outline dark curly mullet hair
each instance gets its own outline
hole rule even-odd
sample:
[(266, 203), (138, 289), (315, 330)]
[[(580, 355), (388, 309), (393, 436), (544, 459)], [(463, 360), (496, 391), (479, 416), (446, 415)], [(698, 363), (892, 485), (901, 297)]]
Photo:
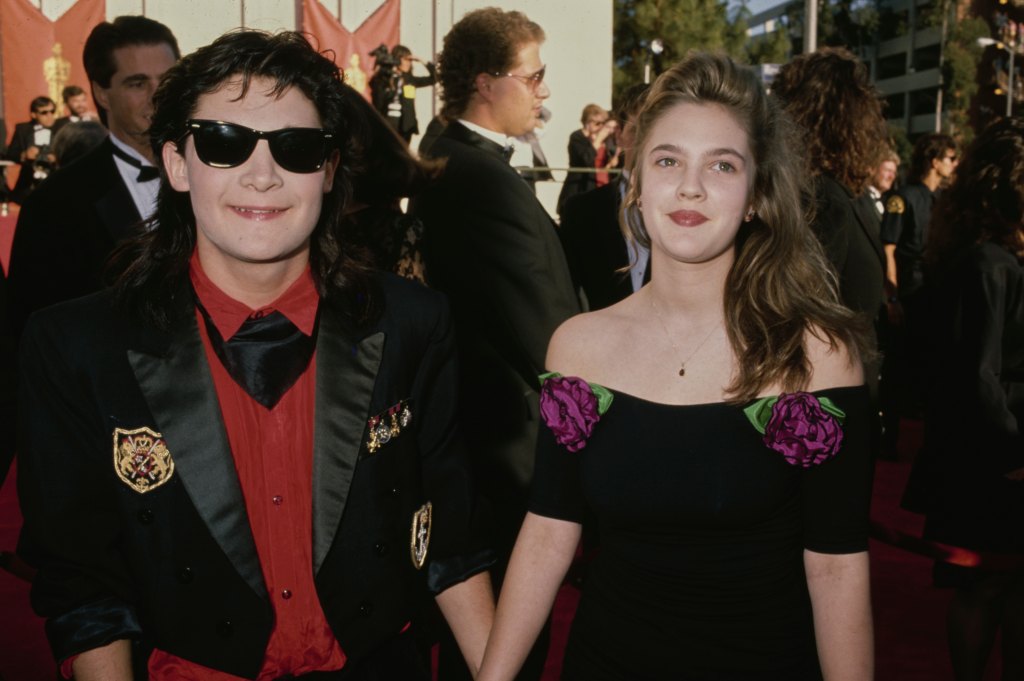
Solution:
[[(318, 292), (326, 299), (344, 299), (355, 322), (361, 322), (374, 315), (376, 296), (372, 295), (369, 265), (362, 250), (346, 247), (344, 212), (352, 196), (352, 168), (360, 166), (364, 145), (354, 143), (348, 122), (352, 111), (351, 97), (359, 95), (344, 85), (339, 69), (332, 60), (317, 51), (300, 32), (231, 31), (182, 59), (165, 74), (154, 96), (154, 112), (149, 137), (162, 174), (166, 174), (160, 152), (168, 141), (181, 149), (185, 135), (185, 122), (194, 115), (200, 96), (214, 92), (233, 79), (241, 80), (241, 99), (256, 78), (274, 82), (273, 95), (278, 96), (295, 87), (317, 107), (324, 128), (330, 130), (340, 156), (331, 191), (325, 194), (320, 216), (311, 237), (310, 264)], [(121, 306), (162, 329), (192, 300), (187, 284), (189, 260), (196, 244), (196, 222), (189, 194), (175, 191), (163, 177), (159, 191), (156, 214), (147, 223), (148, 231), (128, 242), (114, 254), (114, 271), (121, 272), (114, 285), (116, 298)]]

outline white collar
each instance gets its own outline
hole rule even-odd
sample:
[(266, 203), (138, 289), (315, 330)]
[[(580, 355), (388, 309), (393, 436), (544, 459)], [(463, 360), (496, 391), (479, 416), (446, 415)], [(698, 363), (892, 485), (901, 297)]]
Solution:
[(510, 146), (512, 143), (512, 139), (506, 135), (491, 130), (474, 123), (468, 121), (464, 119), (458, 119), (458, 122), (474, 132), (491, 141), (495, 142), (503, 148)]
[(152, 162), (140, 154), (137, 150), (120, 140), (112, 133), (109, 136), (110, 141), (118, 148), (137, 160), (144, 166), (153, 166)]

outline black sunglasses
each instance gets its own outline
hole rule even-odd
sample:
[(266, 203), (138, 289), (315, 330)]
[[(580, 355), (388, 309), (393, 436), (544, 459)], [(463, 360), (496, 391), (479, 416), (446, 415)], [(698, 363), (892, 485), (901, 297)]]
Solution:
[(251, 155), (260, 139), (266, 139), (275, 162), (285, 170), (296, 173), (312, 173), (321, 169), (326, 160), (333, 135), (320, 128), (286, 128), (265, 132), (222, 121), (191, 119), (186, 122), (186, 135), (192, 134), (197, 156), (204, 164), (217, 168), (232, 168), (243, 164)]

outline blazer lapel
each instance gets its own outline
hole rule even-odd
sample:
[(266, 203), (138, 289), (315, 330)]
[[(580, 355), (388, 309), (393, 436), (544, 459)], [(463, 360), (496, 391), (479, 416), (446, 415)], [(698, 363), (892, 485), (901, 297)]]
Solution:
[(885, 264), (885, 257), (883, 248), (880, 237), (880, 231), (877, 226), (878, 222), (868, 211), (874, 211), (873, 206), (856, 198), (851, 198), (853, 205), (853, 212), (861, 228), (865, 233), (872, 247), (884, 268)]
[(128, 351), (128, 358), (152, 414), (174, 457), (177, 472), (193, 504), (214, 537), (237, 571), (257, 594), (266, 598), (266, 589), (242, 494), (212, 378), (209, 371), (194, 312), (185, 315), (167, 335), (166, 340), (143, 344), (150, 348)]
[(499, 144), (478, 134), (456, 121), (448, 125), (442, 135), (451, 138), (480, 150), (496, 157), (504, 162), (504, 148)]
[(349, 328), (340, 311), (328, 303), (324, 305), (318, 335), (316, 357), (316, 409), (314, 425), (313, 470), (313, 562), (314, 576), (319, 572), (339, 528), (370, 414), (370, 405), (383, 351), (385, 336), (381, 331), (357, 341), (355, 333)]
[[(141, 217), (113, 159), (113, 153), (108, 149), (104, 156), (103, 168), (109, 179), (103, 184), (108, 188), (106, 192), (97, 197), (94, 204), (100, 219), (114, 243), (118, 243), (130, 235), (137, 224), (141, 221)], [(112, 144), (108, 139), (103, 143), (112, 148)]]

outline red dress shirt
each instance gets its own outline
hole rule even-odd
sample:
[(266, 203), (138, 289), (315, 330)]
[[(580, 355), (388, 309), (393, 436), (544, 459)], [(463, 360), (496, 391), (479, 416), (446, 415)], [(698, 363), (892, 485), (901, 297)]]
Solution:
[[(273, 679), (282, 675), (341, 669), (347, 660), (330, 628), (318, 600), (312, 572), (312, 464), (315, 393), (315, 352), (308, 368), (270, 411), (251, 398), (230, 376), (211, 347), (203, 319), (197, 309), (197, 321), (219, 401), (264, 579), (276, 618), (258, 680)], [(210, 281), (193, 254), (190, 272), (194, 290), (223, 338), (230, 339), (248, 317), (278, 310), (307, 335), (313, 333), (319, 299), (309, 269), (270, 306), (256, 311), (227, 296)], [(198, 665), (155, 649), (148, 664), (151, 681), (235, 681), (238, 677)]]

